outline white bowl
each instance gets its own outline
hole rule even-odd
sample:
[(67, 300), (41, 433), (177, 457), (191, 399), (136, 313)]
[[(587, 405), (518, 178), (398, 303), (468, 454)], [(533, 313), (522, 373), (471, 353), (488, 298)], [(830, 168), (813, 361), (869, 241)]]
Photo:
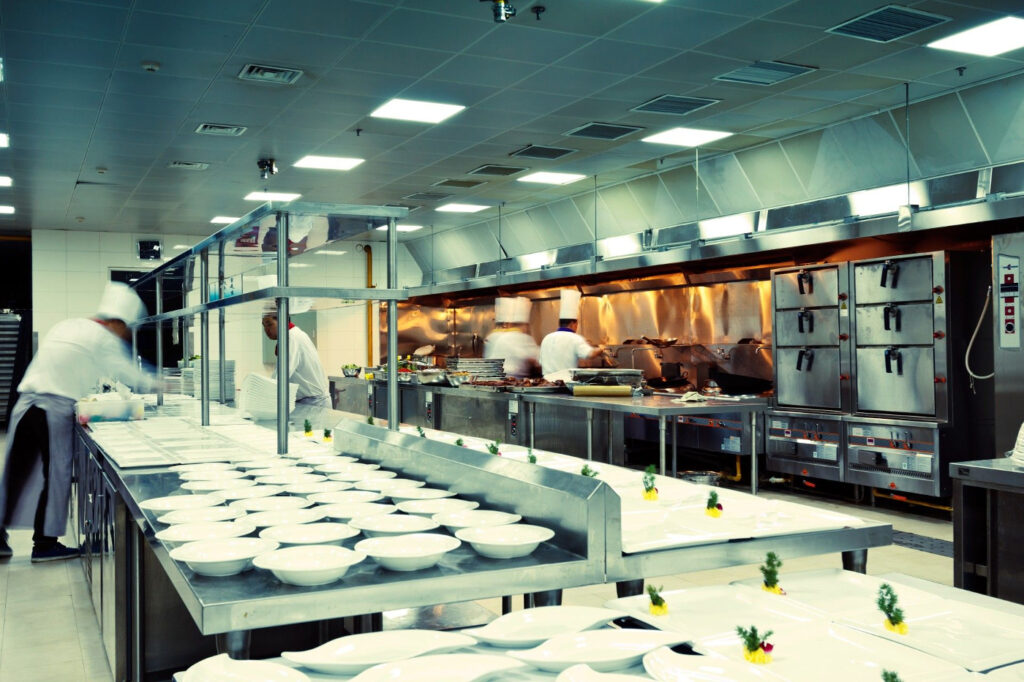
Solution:
[(315, 522), (304, 524), (292, 524), (267, 527), (258, 533), (260, 537), (278, 542), (283, 545), (334, 544), (338, 544), (343, 540), (358, 535), (359, 531), (344, 523), (330, 522)]
[(290, 473), (282, 473), (265, 476), (257, 476), (254, 480), (258, 483), (268, 485), (288, 485), (306, 483), (322, 482), (326, 481), (326, 477), (322, 475), (306, 473), (300, 473), (296, 474)]
[(297, 483), (284, 486), (285, 492), (291, 494), (307, 496), (318, 493), (329, 492), (337, 492), (352, 489), (352, 483), (340, 481), (319, 481), (308, 483)]
[(182, 464), (171, 466), (168, 470), (180, 473), (191, 472), (232, 470), (236, 467), (233, 464), (221, 462), (210, 462), (206, 463)]
[(227, 654), (221, 654), (200, 661), (178, 676), (182, 682), (310, 682), (310, 678), (299, 670), (276, 663), (265, 661), (231, 659)]
[(416, 488), (424, 486), (426, 482), (405, 478), (392, 478), (388, 479), (365, 479), (355, 483), (356, 488), (362, 490), (370, 490), (384, 492), (408, 488)]
[(143, 501), (139, 505), (141, 509), (151, 511), (158, 512), (209, 507), (219, 505), (224, 501), (220, 496), (194, 494), (192, 495), (176, 495), (153, 498)]
[(309, 507), (313, 504), (307, 499), (302, 497), (288, 496), (271, 496), (264, 497), (244, 499), (231, 502), (229, 506), (244, 510), (248, 512), (277, 511), (291, 509), (297, 509)]
[(233, 479), (198, 481), (189, 481), (182, 484), (180, 488), (195, 493), (201, 493), (224, 490), (229, 490), (250, 487), (257, 483), (247, 478), (239, 478)]
[(460, 540), (449, 536), (433, 533), (415, 533), (385, 537), (379, 537), (363, 540), (356, 544), (356, 550), (370, 556), (383, 567), (396, 571), (414, 571), (432, 567), (441, 559), (444, 554), (458, 548), (461, 544)]
[(398, 509), (394, 505), (382, 503), (338, 503), (336, 504), (328, 504), (315, 507), (315, 509), (330, 518), (346, 520), (353, 518), (367, 516), (373, 516), (383, 514), (391, 514)]
[(353, 675), (375, 665), (413, 658), (427, 654), (438, 654), (475, 645), (476, 639), (460, 633), (429, 630), (403, 629), (397, 630), (350, 635), (336, 639), (308, 651), (296, 652), (283, 651), (281, 655), (286, 660), (318, 672), (331, 675)]
[(308, 499), (319, 504), (346, 504), (370, 502), (374, 502), (383, 499), (383, 495), (376, 492), (365, 490), (350, 490), (346, 491), (317, 493), (309, 495)]
[(390, 490), (384, 491), (393, 501), (398, 502), (409, 500), (422, 500), (441, 499), (454, 497), (457, 493), (449, 491), (433, 488), (402, 488), (395, 490)]
[(215, 540), (245, 536), (255, 531), (255, 526), (247, 521), (203, 522), (176, 524), (156, 533), (156, 538), (173, 546), (184, 543), (202, 540)]
[(252, 467), (247, 469), (247, 475), (254, 477), (288, 475), (313, 474), (312, 468), (298, 466), (292, 463), (274, 461), (266, 466), (258, 467)]
[(380, 537), (432, 531), (439, 527), (438, 523), (424, 516), (397, 514), (385, 514), (381, 515), (354, 518), (349, 522), (350, 526), (362, 531), (367, 537)]
[(333, 473), (377, 470), (381, 467), (377, 464), (353, 462), (333, 462), (322, 464), (315, 467), (315, 470), (324, 473)]
[(349, 481), (353, 482), (366, 480), (377, 479), (394, 478), (398, 475), (393, 471), (371, 470), (365, 470), (361, 469), (359, 470), (338, 472), (327, 475), (329, 480), (340, 481)]
[(279, 544), (272, 540), (256, 538), (238, 537), (234, 538), (188, 542), (169, 551), (171, 558), (186, 563), (193, 572), (203, 576), (218, 577), (234, 575), (251, 567), (251, 561), (255, 556), (278, 549)]
[(467, 629), (466, 633), (491, 646), (512, 649), (534, 647), (557, 635), (580, 632), (600, 627), (615, 619), (628, 615), (623, 611), (585, 606), (546, 606), (513, 611), (502, 616), (482, 627)]
[(683, 634), (644, 629), (602, 629), (570, 634), (557, 635), (533, 649), (508, 651), (508, 655), (549, 672), (559, 672), (576, 664), (585, 663), (595, 670), (601, 672), (623, 669), (640, 662), (645, 654), (663, 646), (672, 646), (688, 639)]
[(469, 527), (460, 529), (454, 533), (456, 537), (471, 544), (474, 550), (483, 556), (495, 559), (505, 559), (525, 556), (535, 551), (539, 544), (552, 538), (555, 534), (553, 530), (538, 526), (523, 524), (512, 524), (494, 527)]
[(247, 511), (227, 506), (213, 506), (200, 508), (175, 510), (158, 517), (158, 522), (169, 525), (185, 523), (210, 522), (234, 520), (244, 516)]
[(280, 458), (275, 456), (268, 456), (268, 457), (243, 461), (234, 463), (235, 467), (245, 470), (257, 469), (280, 468), (294, 468), (297, 466), (294, 461)]
[(410, 500), (398, 502), (397, 506), (399, 510), (405, 513), (430, 516), (474, 509), (479, 508), (479, 503), (475, 501), (451, 498), (441, 498), (443, 499)]
[(521, 515), (499, 511), (474, 509), (440, 514), (436, 514), (432, 518), (440, 524), (445, 526), (453, 533), (462, 528), (473, 527), (489, 527), (507, 525), (521, 521)]
[(308, 466), (317, 466), (332, 463), (354, 463), (358, 461), (356, 457), (337, 455), (314, 455), (306, 456), (297, 460), (298, 464)]
[(246, 477), (247, 473), (233, 469), (218, 469), (216, 470), (192, 471), (179, 473), (179, 478), (184, 481), (204, 481), (217, 480), (238, 479)]
[(322, 585), (336, 581), (346, 573), (349, 567), (364, 560), (365, 554), (334, 545), (305, 545), (280, 549), (256, 557), (253, 562), (256, 567), (270, 570), (283, 583), (304, 586)]
[(324, 519), (325, 515), (320, 507), (310, 507), (312, 508), (275, 510), (251, 513), (245, 517), (245, 521), (259, 528), (285, 525), (302, 524), (316, 522)]
[(212, 494), (224, 501), (247, 499), (266, 497), (273, 496), (281, 494), (284, 490), (282, 486), (259, 485), (228, 490), (219, 490)]

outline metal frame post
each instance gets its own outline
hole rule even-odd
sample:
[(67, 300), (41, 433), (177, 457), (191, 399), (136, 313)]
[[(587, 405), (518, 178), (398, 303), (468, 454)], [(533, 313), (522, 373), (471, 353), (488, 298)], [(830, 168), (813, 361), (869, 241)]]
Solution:
[[(285, 297), (277, 297), (278, 346), (277, 365), (277, 428), (278, 454), (284, 454), (288, 452), (289, 389), (290, 374), (288, 333), (289, 315), (289, 299)], [(288, 213), (278, 212), (277, 217), (277, 285), (281, 287), (288, 287), (288, 251), (289, 217)]]
[[(205, 310), (200, 313), (201, 341), (200, 359), (201, 377), (201, 424), (207, 427), (210, 423), (210, 416), (209, 353), (210, 349), (209, 318), (209, 312)], [(200, 281), (201, 303), (205, 306), (209, 301), (209, 249), (202, 249), (200, 256)]]
[[(398, 370), (397, 351), (397, 301), (388, 301), (387, 308), (388, 397), (388, 429), (396, 432), (399, 427), (399, 399), (397, 375)], [(396, 289), (398, 280), (397, 265), (397, 231), (395, 218), (388, 218), (387, 245), (387, 280), (389, 289)]]
[[(218, 356), (219, 370), (219, 391), (221, 404), (226, 404), (227, 400), (225, 379), (226, 369), (226, 360), (225, 321), (226, 311), (223, 307), (218, 310), (218, 336), (219, 352)], [(218, 251), (218, 300), (222, 300), (225, 294), (224, 287), (225, 265), (225, 242), (221, 242)]]
[[(156, 364), (157, 384), (156, 388), (157, 406), (162, 406), (164, 403), (163, 380), (164, 375), (163, 370), (163, 321), (161, 320), (156, 323)], [(163, 290), (163, 278), (160, 274), (156, 279), (155, 285), (156, 291), (156, 296), (155, 311), (158, 315), (163, 313), (163, 302), (162, 298)]]

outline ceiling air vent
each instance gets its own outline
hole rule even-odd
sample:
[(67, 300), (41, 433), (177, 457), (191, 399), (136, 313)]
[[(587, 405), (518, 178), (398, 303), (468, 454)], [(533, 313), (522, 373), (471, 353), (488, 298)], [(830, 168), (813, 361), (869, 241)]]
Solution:
[(936, 25), (950, 21), (949, 17), (943, 16), (895, 5), (888, 5), (831, 28), (827, 32), (854, 38), (883, 43), (903, 38)]
[(491, 164), (487, 164), (479, 167), (468, 172), (468, 174), (490, 175), (499, 176), (509, 176), (528, 170), (524, 167), (515, 167)]
[(433, 192), (420, 192), (404, 196), (401, 198), (413, 201), (419, 201), (434, 202), (441, 201), (454, 195), (449, 193)]
[(543, 146), (537, 145), (529, 145), (510, 154), (510, 156), (543, 159), (557, 159), (578, 151), (573, 149)]
[(303, 70), (249, 63), (245, 65), (239, 73), (238, 78), (244, 80), (262, 83), (281, 85), (290, 85), (295, 83), (303, 74)]
[(202, 162), (170, 161), (167, 167), (170, 168), (191, 171), (202, 171), (209, 168), (209, 163)]
[(591, 122), (565, 133), (566, 136), (572, 136), (606, 140), (617, 140), (644, 128), (641, 127), (628, 125)]
[(201, 123), (194, 131), (199, 134), (222, 136), (241, 136), (247, 130), (246, 126), (229, 125), (209, 123)]
[(633, 108), (632, 111), (671, 115), (684, 115), (719, 102), (719, 99), (691, 97), (672, 95), (663, 95), (658, 97)]
[(816, 70), (816, 68), (773, 61), (758, 61), (749, 65), (715, 77), (714, 80), (764, 86), (772, 85)]
[(486, 183), (484, 181), (447, 179), (433, 184), (433, 186), (460, 188), (472, 188)]

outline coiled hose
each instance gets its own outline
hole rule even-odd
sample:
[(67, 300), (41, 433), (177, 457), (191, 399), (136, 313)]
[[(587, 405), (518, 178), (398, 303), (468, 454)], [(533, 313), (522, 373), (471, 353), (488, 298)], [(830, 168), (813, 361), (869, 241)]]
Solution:
[(979, 380), (985, 380), (992, 379), (995, 375), (994, 371), (986, 375), (980, 375), (975, 373), (970, 366), (970, 355), (977, 336), (991, 301), (992, 291), (992, 286), (990, 285), (987, 290), (985, 302), (967, 347), (964, 360), (966, 370), (972, 379)]

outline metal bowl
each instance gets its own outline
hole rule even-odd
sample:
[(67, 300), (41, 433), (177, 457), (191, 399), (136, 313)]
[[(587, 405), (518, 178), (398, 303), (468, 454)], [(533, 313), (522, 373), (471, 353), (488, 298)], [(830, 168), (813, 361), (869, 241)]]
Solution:
[(452, 386), (457, 387), (464, 383), (471, 381), (476, 377), (473, 375), (468, 373), (454, 372), (446, 372), (446, 377), (448, 381)]
[(678, 474), (679, 478), (691, 483), (712, 486), (719, 486), (722, 474), (716, 471), (683, 471)]
[(422, 385), (445, 385), (447, 382), (445, 370), (435, 369), (427, 369), (418, 371), (416, 373), (418, 383)]
[(400, 383), (411, 383), (413, 378), (416, 374), (413, 372), (397, 372), (397, 381)]
[(348, 368), (342, 367), (343, 376), (352, 378), (353, 377), (358, 377), (361, 371), (361, 368)]

